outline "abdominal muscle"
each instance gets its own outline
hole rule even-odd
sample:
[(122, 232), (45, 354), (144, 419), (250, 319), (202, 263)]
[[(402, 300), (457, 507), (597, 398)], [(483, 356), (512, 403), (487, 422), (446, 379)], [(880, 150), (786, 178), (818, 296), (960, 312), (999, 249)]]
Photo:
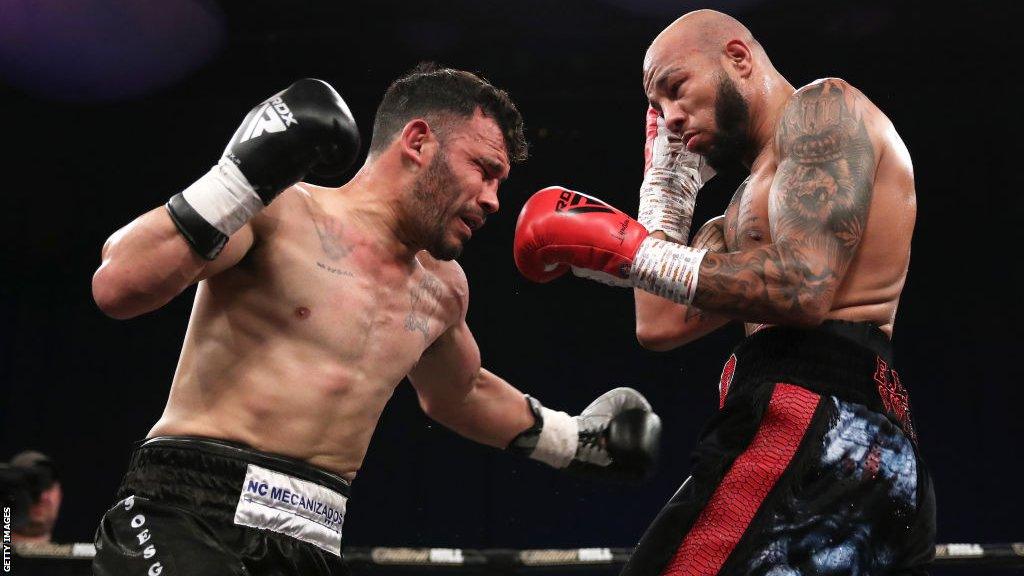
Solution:
[[(240, 442), (258, 450), (298, 459), (352, 480), (361, 464), (380, 415), (389, 398), (422, 350), (401, 343), (402, 333), (391, 333), (390, 343), (374, 342), (373, 331), (350, 341), (344, 335), (325, 339), (325, 326), (341, 327), (352, 318), (320, 318), (319, 325), (280, 322), (271, 317), (249, 295), (249, 301), (223, 309), (210, 303), (201, 286), (165, 411), (148, 436), (173, 435), (199, 436)], [(345, 335), (345, 329), (331, 331)], [(385, 329), (379, 338), (387, 338)]]

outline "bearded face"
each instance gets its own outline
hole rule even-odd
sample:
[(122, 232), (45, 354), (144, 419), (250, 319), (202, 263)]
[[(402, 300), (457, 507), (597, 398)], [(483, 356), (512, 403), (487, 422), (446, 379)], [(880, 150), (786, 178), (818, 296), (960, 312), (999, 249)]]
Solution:
[(709, 165), (718, 171), (739, 163), (751, 152), (751, 145), (747, 135), (750, 118), (748, 104), (727, 74), (720, 72), (715, 104), (716, 130), (713, 141), (705, 156)]
[(457, 200), (460, 195), (459, 185), (446, 156), (442, 148), (427, 167), (421, 174), (412, 188), (410, 218), (415, 228), (419, 229), (419, 235), (423, 247), (434, 257), (441, 260), (453, 260), (461, 254), (464, 243), (450, 232), (451, 222), (457, 211)]

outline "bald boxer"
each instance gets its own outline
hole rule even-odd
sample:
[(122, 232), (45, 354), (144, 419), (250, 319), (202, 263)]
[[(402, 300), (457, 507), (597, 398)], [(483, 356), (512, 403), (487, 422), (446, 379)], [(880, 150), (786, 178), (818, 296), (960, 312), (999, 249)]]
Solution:
[(390, 85), (377, 112), (368, 158), (356, 175), (339, 189), (301, 183), (308, 171), (342, 172), (358, 153), (359, 134), (347, 106), (329, 84), (305, 79), (258, 105), (243, 122), (215, 167), (190, 187), (110, 236), (92, 286), (99, 308), (114, 318), (131, 318), (158, 308), (198, 282), (193, 311), (164, 413), (134, 453), (117, 498), (97, 532), (96, 574), (342, 574), (341, 538), (350, 481), (356, 476), (383, 408), (402, 379), (408, 376), (427, 415), (467, 438), (584, 474), (623, 479), (640, 479), (651, 472), (660, 425), (646, 400), (633, 389), (619, 388), (602, 395), (576, 418), (547, 408), (481, 367), (481, 354), (466, 321), (469, 296), (466, 276), (454, 260), (477, 229), (499, 208), (498, 191), (512, 164), (527, 156), (521, 117), (508, 95), (472, 73), (424, 65)]
[[(776, 70), (761, 45), (741, 23), (724, 14), (703, 9), (681, 17), (655, 38), (644, 58), (643, 81), (649, 99), (647, 169), (640, 196), (639, 222), (594, 197), (557, 187), (542, 190), (525, 205), (517, 227), (516, 260), (525, 276), (546, 282), (573, 268), (578, 275), (636, 289), (637, 336), (647, 347), (669, 350), (734, 320), (745, 322), (747, 336), (726, 362), (720, 384), (720, 410), (701, 436), (691, 475), (646, 532), (623, 575), (921, 574), (934, 551), (934, 501), (930, 479), (919, 457), (905, 389), (893, 367), (890, 337), (908, 266), (915, 211), (915, 192), (910, 155), (889, 119), (858, 90), (839, 78), (827, 78), (796, 89)], [(686, 246), (704, 161), (717, 168), (737, 161), (751, 170), (723, 216), (710, 220)]]

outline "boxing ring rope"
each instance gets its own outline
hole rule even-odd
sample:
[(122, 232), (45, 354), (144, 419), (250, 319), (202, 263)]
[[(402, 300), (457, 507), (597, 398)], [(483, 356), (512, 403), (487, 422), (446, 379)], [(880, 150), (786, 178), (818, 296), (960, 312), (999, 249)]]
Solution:
[[(447, 573), (513, 574), (544, 569), (548, 571), (575, 571), (579, 568), (596, 568), (608, 571), (620, 569), (628, 559), (632, 548), (522, 549), (474, 549), (407, 547), (345, 547), (344, 556), (355, 573), (379, 573), (381, 569), (417, 569), (424, 571)], [(936, 545), (935, 567), (1001, 568), (1024, 569), (1024, 542), (1012, 543), (949, 543)], [(86, 571), (96, 550), (90, 542), (69, 544), (21, 544), (15, 546), (12, 563), (16, 568), (18, 559), (61, 560), (79, 562)]]

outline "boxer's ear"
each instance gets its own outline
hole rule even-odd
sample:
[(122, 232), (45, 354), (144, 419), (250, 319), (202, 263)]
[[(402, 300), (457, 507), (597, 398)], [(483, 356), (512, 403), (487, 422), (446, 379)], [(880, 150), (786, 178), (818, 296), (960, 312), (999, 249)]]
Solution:
[(432, 143), (436, 140), (436, 136), (427, 122), (422, 119), (413, 119), (406, 124), (403, 129), (398, 141), (404, 162), (412, 166), (417, 170), (429, 163), (430, 159)]
[(725, 44), (723, 54), (728, 66), (737, 73), (740, 77), (747, 78), (752, 73), (753, 60), (750, 48), (742, 40), (734, 39)]

